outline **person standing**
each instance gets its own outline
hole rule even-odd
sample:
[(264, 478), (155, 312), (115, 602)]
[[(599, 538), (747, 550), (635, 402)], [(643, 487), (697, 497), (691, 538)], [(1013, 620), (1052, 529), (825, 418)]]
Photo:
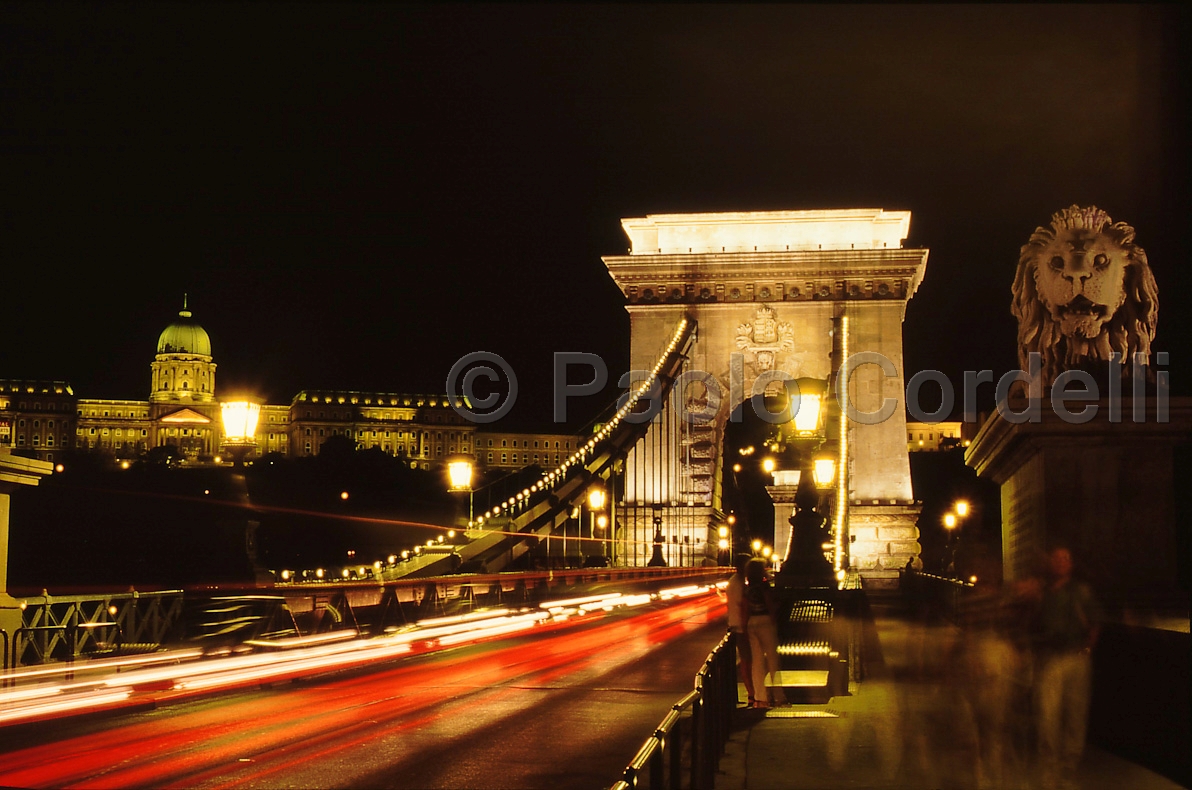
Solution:
[(746, 585), (745, 578), (746, 567), (751, 558), (749, 554), (742, 553), (735, 556), (735, 565), (736, 571), (729, 581), (726, 591), (728, 611), (728, 629), (733, 636), (738, 658), (737, 668), (741, 682), (745, 685), (749, 706), (753, 706), (756, 701), (753, 679), (752, 656), (750, 643), (746, 628), (748, 613), (745, 600)]
[(1035, 671), (1033, 691), (1041, 773), (1045, 786), (1073, 786), (1075, 772), (1083, 754), (1090, 702), (1092, 674), (1091, 653), (1099, 634), (1101, 615), (1100, 607), (1089, 586), (1073, 577), (1074, 564), (1070, 549), (1056, 545), (1047, 555), (1046, 578), (1040, 587), (1033, 625), (1033, 645), (1035, 652)]
[(746, 584), (745, 599), (748, 617), (746, 624), (752, 655), (753, 679), (755, 699), (752, 707), (763, 708), (788, 704), (781, 686), (766, 686), (766, 676), (768, 672), (772, 681), (776, 681), (780, 665), (777, 653), (777, 624), (778, 610), (777, 599), (766, 575), (766, 564), (763, 559), (750, 559), (746, 567)]

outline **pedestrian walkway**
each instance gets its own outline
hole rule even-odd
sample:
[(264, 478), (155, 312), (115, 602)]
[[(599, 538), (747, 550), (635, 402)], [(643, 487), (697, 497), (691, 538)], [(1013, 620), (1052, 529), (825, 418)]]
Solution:
[[(761, 790), (851, 788), (1038, 788), (1026, 712), (1010, 713), (1000, 727), (992, 728), (973, 711), (980, 710), (983, 688), (951, 681), (947, 664), (958, 633), (947, 625), (925, 626), (880, 610), (874, 615), (881, 657), (869, 665), (864, 681), (850, 683), (850, 695), (834, 697), (824, 705), (797, 705), (764, 711), (739, 708), (716, 782), (717, 790)], [(1091, 790), (1165, 790), (1181, 786), (1143, 767), (1091, 746), (1087, 750), (1074, 786)]]

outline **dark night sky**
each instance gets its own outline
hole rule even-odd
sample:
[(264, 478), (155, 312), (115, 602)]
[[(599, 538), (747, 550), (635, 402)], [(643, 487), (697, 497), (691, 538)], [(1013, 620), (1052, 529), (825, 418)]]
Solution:
[(80, 396), (147, 398), (154, 343), (189, 291), (192, 310), (213, 337), (221, 393), (246, 386), (282, 403), (303, 387), (440, 392), (452, 361), (479, 348), (503, 354), (519, 372), (523, 394), (514, 422), (544, 422), (553, 351), (589, 351), (603, 355), (615, 377), (628, 362), (628, 318), (599, 257), (627, 249), (619, 218), (650, 213), (860, 207), (912, 210), (910, 245), (931, 248), (926, 280), (909, 306), (905, 327), (908, 371), (938, 368), (958, 382), (961, 370), (1015, 366), (1010, 287), (1020, 245), (1055, 211), (1074, 203), (1095, 204), (1136, 227), (1161, 289), (1158, 350), (1171, 350), (1174, 387), (1187, 392), (1191, 311), (1178, 305), (1187, 277), (1186, 63), (1179, 55), (1189, 16), (1172, 6), (753, 6), (749, 7), (272, 5), (223, 3), (212, 5), (0, 4), (0, 377), (68, 379)]

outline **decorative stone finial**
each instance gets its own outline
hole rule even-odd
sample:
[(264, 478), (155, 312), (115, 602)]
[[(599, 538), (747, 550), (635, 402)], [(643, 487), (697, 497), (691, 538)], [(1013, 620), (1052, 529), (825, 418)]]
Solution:
[(184, 292), (184, 300), (183, 309), (179, 313), (180, 317), (189, 318), (193, 315), (188, 309), (188, 295)]
[(1143, 354), (1149, 364), (1150, 348), (1156, 329), (1158, 309), (1157, 287), (1143, 249), (1134, 243), (1135, 230), (1123, 222), (1113, 223), (1107, 213), (1093, 206), (1085, 208), (1074, 205), (1054, 214), (1049, 227), (1038, 227), (1022, 249), (1013, 287), (1012, 313), (1018, 320), (1018, 357), (1021, 370), (1030, 371), (1029, 354), (1038, 353), (1041, 358), (1040, 380), (1045, 391), (1063, 371), (1076, 369), (1101, 370), (1114, 353), (1121, 354), (1121, 375), (1128, 375), (1133, 354)]

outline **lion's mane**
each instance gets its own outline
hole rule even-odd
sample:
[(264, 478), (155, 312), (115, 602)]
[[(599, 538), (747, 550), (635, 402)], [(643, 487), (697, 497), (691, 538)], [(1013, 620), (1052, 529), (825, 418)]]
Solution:
[[(1108, 215), (1095, 207), (1083, 208), (1074, 205), (1053, 215), (1049, 228), (1038, 227), (1022, 248), (1013, 286), (1012, 312), (1018, 321), (1018, 358), (1021, 371), (1029, 371), (1029, 353), (1038, 352), (1042, 358), (1041, 380), (1045, 386), (1050, 386), (1059, 374), (1066, 370), (1086, 367), (1091, 362), (1108, 361), (1113, 352), (1121, 353), (1124, 371), (1128, 371), (1132, 353), (1141, 353), (1149, 360), (1151, 342), (1155, 334), (1158, 310), (1157, 287), (1144, 250), (1134, 243), (1135, 229), (1126, 223), (1112, 223)], [(1043, 251), (1063, 230), (1084, 228), (1109, 236), (1129, 254), (1124, 277), (1125, 301), (1094, 339), (1064, 336), (1039, 296), (1036, 279)]]

